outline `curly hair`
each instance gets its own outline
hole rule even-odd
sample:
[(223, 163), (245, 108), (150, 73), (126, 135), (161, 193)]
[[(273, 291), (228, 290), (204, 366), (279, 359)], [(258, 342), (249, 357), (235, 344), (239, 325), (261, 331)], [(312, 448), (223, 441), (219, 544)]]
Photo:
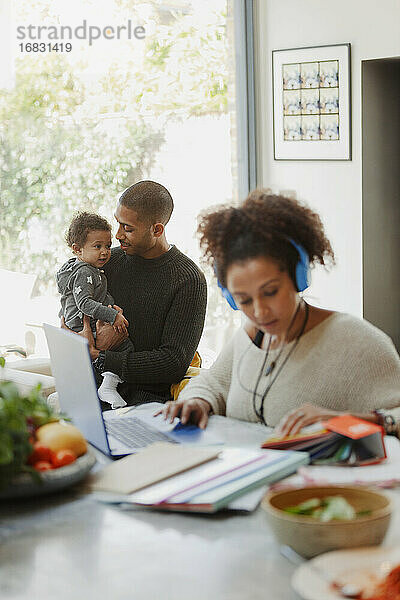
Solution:
[(111, 232), (111, 226), (106, 219), (94, 213), (82, 212), (77, 212), (74, 216), (65, 235), (65, 239), (70, 249), (74, 243), (81, 248), (85, 245), (89, 231), (107, 231)]
[(327, 238), (319, 215), (298, 201), (281, 195), (275, 195), (269, 190), (262, 189), (253, 191), (239, 207), (223, 206), (202, 214), (197, 231), (200, 238), (200, 245), (205, 259), (214, 269), (222, 285), (226, 288), (226, 277), (228, 268), (231, 264), (262, 256), (273, 258), (279, 263), (281, 269), (287, 271), (295, 284), (295, 269), (299, 258), (296, 250), (290, 242), (289, 238), (304, 248), (309, 258), (310, 265), (317, 263), (327, 266), (335, 262), (333, 250)]

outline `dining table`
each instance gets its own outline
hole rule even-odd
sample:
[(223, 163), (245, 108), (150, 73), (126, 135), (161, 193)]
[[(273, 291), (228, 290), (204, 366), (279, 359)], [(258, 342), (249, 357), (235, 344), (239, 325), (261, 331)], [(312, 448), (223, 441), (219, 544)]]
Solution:
[[(261, 505), (253, 511), (222, 510), (214, 514), (188, 514), (165, 512), (124, 505), (113, 505), (99, 502), (84, 482), (69, 488), (47, 495), (0, 501), (0, 599), (8, 600), (154, 600), (296, 600), (300, 598), (292, 588), (291, 579), (296, 567), (284, 557), (269, 525), (266, 514)], [(400, 492), (396, 488), (385, 491), (393, 501), (393, 514), (383, 547), (397, 546), (400, 541)], [(111, 460), (94, 449), (99, 470)]]

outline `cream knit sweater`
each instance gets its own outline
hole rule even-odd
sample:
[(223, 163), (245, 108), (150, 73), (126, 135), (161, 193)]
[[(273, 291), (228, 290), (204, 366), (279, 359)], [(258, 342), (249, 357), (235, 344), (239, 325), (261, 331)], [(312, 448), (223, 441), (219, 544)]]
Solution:
[[(291, 342), (284, 349), (271, 375), (261, 377), (257, 390), (256, 403), (258, 411), (261, 403), (261, 396), (270, 383), (274, 381), (264, 401), (264, 418), (268, 425), (275, 426), (287, 412), (307, 402), (334, 410), (360, 412), (367, 412), (375, 408), (389, 408), (400, 407), (400, 358), (390, 338), (368, 322), (343, 313), (335, 313), (303, 335), (279, 374), (280, 367), (295, 342)], [(240, 328), (223, 350), (212, 367), (191, 380), (181, 394), (180, 399), (199, 397), (209, 401), (215, 413), (247, 421), (258, 421), (253, 406), (253, 392), (266, 352), (253, 344), (244, 330)], [(267, 365), (277, 356), (278, 351), (270, 352)], [(400, 408), (389, 412), (400, 419)]]

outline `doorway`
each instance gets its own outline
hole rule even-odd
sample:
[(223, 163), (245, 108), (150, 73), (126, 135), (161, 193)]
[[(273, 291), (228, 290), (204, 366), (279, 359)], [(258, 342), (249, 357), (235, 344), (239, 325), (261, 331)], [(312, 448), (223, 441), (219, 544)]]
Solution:
[(364, 317), (391, 337), (398, 350), (400, 350), (400, 57), (362, 61), (362, 190), (363, 212), (363, 303)]

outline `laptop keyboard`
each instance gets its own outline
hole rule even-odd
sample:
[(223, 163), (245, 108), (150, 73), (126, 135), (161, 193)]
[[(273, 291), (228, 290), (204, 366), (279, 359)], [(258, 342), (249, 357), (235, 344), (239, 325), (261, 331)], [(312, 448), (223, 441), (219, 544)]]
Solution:
[(163, 433), (149, 426), (145, 423), (136, 418), (131, 418), (125, 417), (122, 419), (110, 419), (105, 421), (105, 423), (107, 434), (111, 435), (125, 445), (131, 448), (140, 448), (145, 447), (154, 442), (161, 441), (176, 442)]

